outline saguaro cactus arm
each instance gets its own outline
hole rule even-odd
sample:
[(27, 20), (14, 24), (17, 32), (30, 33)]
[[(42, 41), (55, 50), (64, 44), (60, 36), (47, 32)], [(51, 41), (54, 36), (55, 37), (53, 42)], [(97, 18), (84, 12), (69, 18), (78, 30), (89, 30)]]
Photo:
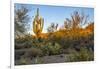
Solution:
[(40, 31), (42, 32), (44, 23), (44, 20), (41, 16), (40, 21), (40, 27), (41, 27)]

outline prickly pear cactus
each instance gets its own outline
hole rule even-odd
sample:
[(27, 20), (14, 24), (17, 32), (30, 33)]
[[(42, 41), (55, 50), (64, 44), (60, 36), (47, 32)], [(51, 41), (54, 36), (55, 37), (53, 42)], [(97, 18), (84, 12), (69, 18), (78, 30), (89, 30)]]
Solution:
[(34, 19), (33, 24), (33, 31), (38, 37), (39, 33), (40, 35), (43, 29), (44, 21), (45, 20), (41, 17), (39, 17), (39, 7), (37, 10), (37, 13)]

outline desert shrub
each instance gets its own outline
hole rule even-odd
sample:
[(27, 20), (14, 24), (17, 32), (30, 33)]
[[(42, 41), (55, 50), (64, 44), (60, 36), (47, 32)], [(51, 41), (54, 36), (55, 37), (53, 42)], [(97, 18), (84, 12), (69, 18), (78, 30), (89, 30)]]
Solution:
[(29, 61), (25, 58), (21, 58), (19, 62), (20, 66), (21, 65), (29, 64), (27, 62)]
[(49, 49), (51, 55), (54, 54), (55, 55), (56, 54), (60, 54), (61, 52), (61, 46), (57, 43), (55, 43), (54, 46), (49, 46), (50, 51)]
[[(66, 33), (64, 33), (60, 31), (61, 32), (55, 32), (54, 34), (50, 34), (52, 35), (48, 38), (49, 42), (56, 43), (60, 44), (63, 48), (67, 48), (72, 44), (70, 40), (69, 39), (68, 37), (67, 39), (67, 35), (62, 35), (64, 34)], [(65, 32), (65, 31), (64, 30), (64, 32)]]
[(33, 45), (32, 41), (26, 41), (22, 43), (15, 43), (15, 49), (22, 49), (27, 48), (31, 48)]
[(25, 51), (21, 50), (15, 50), (15, 60), (20, 59), (21, 56), (25, 54)]
[(76, 52), (78, 51), (75, 51), (72, 53), (67, 57), (66, 56), (67, 61), (73, 62), (74, 61), (93, 61), (94, 59), (94, 55), (93, 51), (90, 51), (86, 48), (81, 48), (80, 51)]
[(15, 42), (15, 49), (19, 49), (28, 48), (32, 47), (32, 42), (30, 41), (26, 41), (19, 43), (20, 42)]
[(41, 47), (41, 49), (42, 49), (44, 54), (47, 55), (53, 55), (60, 54), (62, 49), (61, 50), (61, 46), (57, 43), (53, 43), (55, 44), (49, 42), (46, 46)]
[(25, 65), (30, 63), (30, 59), (26, 58), (23, 58), (23, 57), (19, 60), (18, 65)]
[(32, 48), (28, 50), (27, 50), (24, 56), (25, 57), (27, 57), (31, 59), (34, 57), (41, 56), (43, 55), (42, 50), (37, 48)]

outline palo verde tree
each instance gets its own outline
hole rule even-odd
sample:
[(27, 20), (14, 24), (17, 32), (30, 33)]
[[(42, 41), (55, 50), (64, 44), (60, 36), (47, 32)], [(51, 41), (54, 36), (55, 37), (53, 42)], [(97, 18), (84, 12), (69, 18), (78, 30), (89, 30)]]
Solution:
[(19, 7), (21, 8), (16, 8), (16, 7), (15, 5), (14, 14), (14, 18), (15, 32), (15, 37), (20, 37), (20, 35), (23, 35), (27, 32), (28, 28), (28, 24), (30, 17), (28, 15), (29, 10), (23, 6)]
[(57, 31), (58, 25), (59, 24), (52, 23), (51, 24), (47, 29), (47, 31), (51, 33)]
[(86, 20), (88, 19), (88, 15), (86, 15), (83, 13), (81, 14), (77, 11), (76, 11), (71, 15), (71, 19), (67, 18), (66, 19), (64, 23), (65, 28), (68, 29), (68, 28), (75, 29), (81, 27), (89, 22)]

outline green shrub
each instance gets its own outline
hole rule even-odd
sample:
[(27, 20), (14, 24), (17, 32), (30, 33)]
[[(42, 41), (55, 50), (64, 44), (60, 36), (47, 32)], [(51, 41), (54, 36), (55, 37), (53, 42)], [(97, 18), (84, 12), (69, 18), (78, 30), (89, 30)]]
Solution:
[(25, 65), (30, 63), (30, 60), (28, 58), (24, 58), (22, 57), (19, 61), (19, 63), (17, 64), (21, 65)]
[(49, 43), (45, 46), (41, 47), (41, 49), (42, 49), (44, 54), (47, 55), (55, 55), (60, 54), (62, 49), (61, 50), (61, 46), (57, 43), (52, 44), (54, 43)]
[(81, 48), (79, 52), (75, 51), (72, 53), (67, 57), (66, 56), (66, 61), (72, 62), (77, 61), (93, 61), (94, 59), (94, 55), (93, 51), (89, 51), (89, 50), (85, 48)]

